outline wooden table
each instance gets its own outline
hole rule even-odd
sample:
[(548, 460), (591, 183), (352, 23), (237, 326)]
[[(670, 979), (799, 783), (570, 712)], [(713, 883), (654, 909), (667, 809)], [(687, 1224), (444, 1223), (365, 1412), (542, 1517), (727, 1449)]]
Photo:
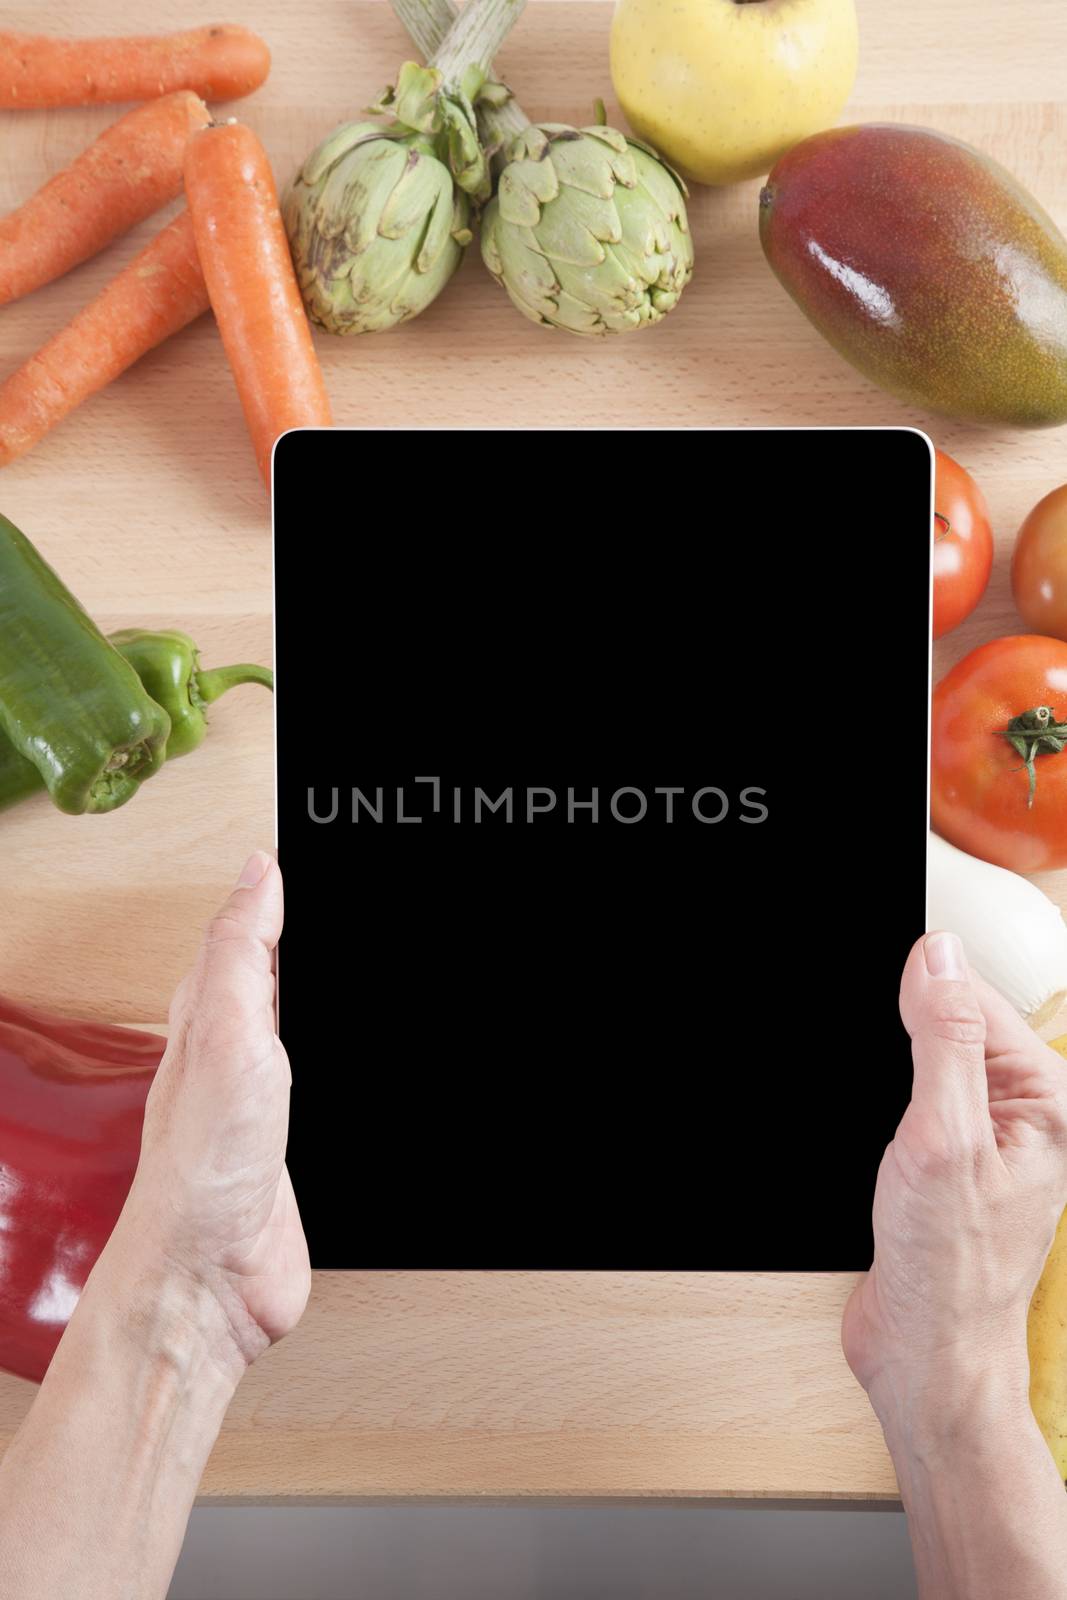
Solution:
[[(896, 1491), (876, 1424), (838, 1354), (837, 1327), (849, 1276), (320, 1274), (306, 1323), (243, 1384), (203, 1485), (208, 1500), (432, 1498), (887, 1500)], [(1006, 565), (1017, 524), (1036, 499), (1067, 477), (1064, 433), (1012, 435), (941, 424), (876, 392), (825, 346), (765, 270), (755, 234), (756, 184), (693, 196), (700, 269), (678, 313), (651, 334), (597, 345), (541, 331), (519, 319), (472, 255), (448, 294), (411, 328), (357, 342), (320, 341), (338, 420), (345, 425), (524, 425), (533, 416), (566, 426), (896, 424), (925, 426), (985, 487), (998, 533), (998, 563), (988, 600), (939, 654), (941, 667), (983, 639), (1017, 629)], [(102, 624), (178, 624), (198, 636), (207, 662), (270, 656), (269, 517), (214, 328), (207, 318), (150, 357), (2, 477), (2, 509), (33, 537)], [(0, 986), (18, 996), (82, 1015), (158, 1022), (205, 919), (253, 847), (272, 842), (271, 709), (266, 697), (248, 688), (216, 707), (210, 742), (110, 819), (71, 821), (38, 804), (4, 818)], [(922, 122), (993, 151), (1067, 224), (1067, 29), (1060, 0), (860, 1), (864, 56), (850, 117)], [(276, 50), (271, 83), (239, 110), (263, 135), (283, 182), (320, 135), (365, 104), (408, 52), (384, 0), (226, 0), (226, 17), (256, 26)], [(583, 121), (608, 84), (606, 0), (533, 0), (501, 62), (527, 109), (549, 120)], [(8, 209), (87, 143), (112, 115), (101, 110), (0, 116), (0, 207)], [(133, 253), (136, 237), (0, 316), (0, 372), (27, 355)], [(149, 12), (110, 0), (51, 0), (48, 27), (90, 34), (218, 20), (216, 0), (156, 0)], [(0, 1445), (32, 1398), (27, 1385), (0, 1379)], [(863, 541), (862, 513), (851, 524), (829, 492), (824, 537)], [(327, 579), (344, 546), (309, 541), (308, 564)], [(5, 6), (5, 27), (41, 26), (37, 6)], [(688, 488), (700, 512), (699, 443)], [(1067, 902), (1063, 874), (1045, 886)]]

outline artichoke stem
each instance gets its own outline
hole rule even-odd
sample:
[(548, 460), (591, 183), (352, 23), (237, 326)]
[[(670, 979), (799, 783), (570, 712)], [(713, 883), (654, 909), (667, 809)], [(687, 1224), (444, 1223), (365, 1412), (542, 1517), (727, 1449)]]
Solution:
[(469, 0), (430, 63), (440, 72), (445, 83), (458, 82), (470, 66), (478, 67), (487, 74), (493, 57), (525, 7), (526, 0)]
[(425, 60), (429, 61), (440, 47), (459, 15), (451, 0), (391, 0), (393, 10)]
[[(441, 47), (460, 14), (450, 0), (391, 0), (393, 11), (425, 59), (430, 60)], [(501, 107), (484, 106), (479, 108), (479, 118), (491, 140), (504, 150), (529, 124), (529, 118), (512, 98)]]
[(503, 151), (530, 125), (530, 120), (515, 99), (509, 99), (504, 105), (497, 107), (488, 106), (479, 110), (480, 117), (493, 142), (499, 145)]

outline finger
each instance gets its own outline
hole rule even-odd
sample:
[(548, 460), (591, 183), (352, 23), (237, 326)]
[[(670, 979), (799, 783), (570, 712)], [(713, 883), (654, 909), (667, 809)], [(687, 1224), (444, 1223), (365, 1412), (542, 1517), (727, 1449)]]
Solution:
[(987, 1075), (990, 1098), (998, 1100), (1039, 1097), (1063, 1089), (1064, 1062), (1040, 1040), (1031, 1027), (996, 989), (976, 975), (973, 982), (987, 1022)]
[(1018, 1055), (1044, 1059), (1047, 1054), (1050, 1058), (1049, 1065), (1054, 1066), (1056, 1058), (1041, 1041), (1039, 1036), (1029, 1024), (1004, 997), (1001, 993), (985, 980), (975, 974), (974, 982), (987, 1022), (988, 1054), (993, 1055)]
[(206, 946), (231, 940), (247, 941), (264, 949), (268, 955), (274, 950), (280, 936), (283, 918), (283, 898), (281, 874), (276, 861), (264, 851), (256, 851), (247, 861), (230, 896), (209, 925), (204, 942)]
[(1036, 1037), (1029, 1025), (997, 990), (979, 975), (974, 973), (972, 980), (987, 1022), (987, 1046), (990, 1054), (999, 1054), (1017, 1051), (1033, 1043)]
[(264, 852), (256, 852), (246, 864), (231, 895), (208, 925), (193, 975), (189, 1001), (196, 1023), (216, 1028), (228, 1020), (236, 1028), (251, 1017), (270, 1016), (272, 1034), (274, 986), (272, 955), (281, 932), (283, 916), (282, 877), (275, 861)]
[(938, 931), (927, 935), (914, 946), (904, 972), (900, 999), (902, 1019), (912, 1039), (914, 1072), (913, 1103), (917, 1109), (935, 1114), (948, 1134), (992, 1139), (985, 1065), (986, 1022), (958, 936)]

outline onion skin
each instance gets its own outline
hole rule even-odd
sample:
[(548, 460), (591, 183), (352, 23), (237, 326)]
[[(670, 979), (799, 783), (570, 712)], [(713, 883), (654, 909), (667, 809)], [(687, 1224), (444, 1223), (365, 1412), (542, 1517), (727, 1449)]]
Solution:
[(935, 834), (929, 836), (927, 921), (929, 930), (946, 929), (960, 936), (971, 968), (1001, 993), (1031, 1026), (1038, 1029), (1050, 1022), (1067, 999), (1067, 924), (1051, 901), (1029, 879), (964, 853)]

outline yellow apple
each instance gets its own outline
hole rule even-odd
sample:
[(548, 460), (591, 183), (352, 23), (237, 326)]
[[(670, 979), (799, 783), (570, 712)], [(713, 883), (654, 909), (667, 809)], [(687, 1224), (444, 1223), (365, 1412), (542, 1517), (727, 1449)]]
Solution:
[(717, 186), (765, 174), (781, 154), (805, 137), (835, 123), (851, 91), (857, 67), (858, 33), (854, 0), (617, 0), (611, 34), (611, 70), (617, 97), (633, 129), (690, 178)]

